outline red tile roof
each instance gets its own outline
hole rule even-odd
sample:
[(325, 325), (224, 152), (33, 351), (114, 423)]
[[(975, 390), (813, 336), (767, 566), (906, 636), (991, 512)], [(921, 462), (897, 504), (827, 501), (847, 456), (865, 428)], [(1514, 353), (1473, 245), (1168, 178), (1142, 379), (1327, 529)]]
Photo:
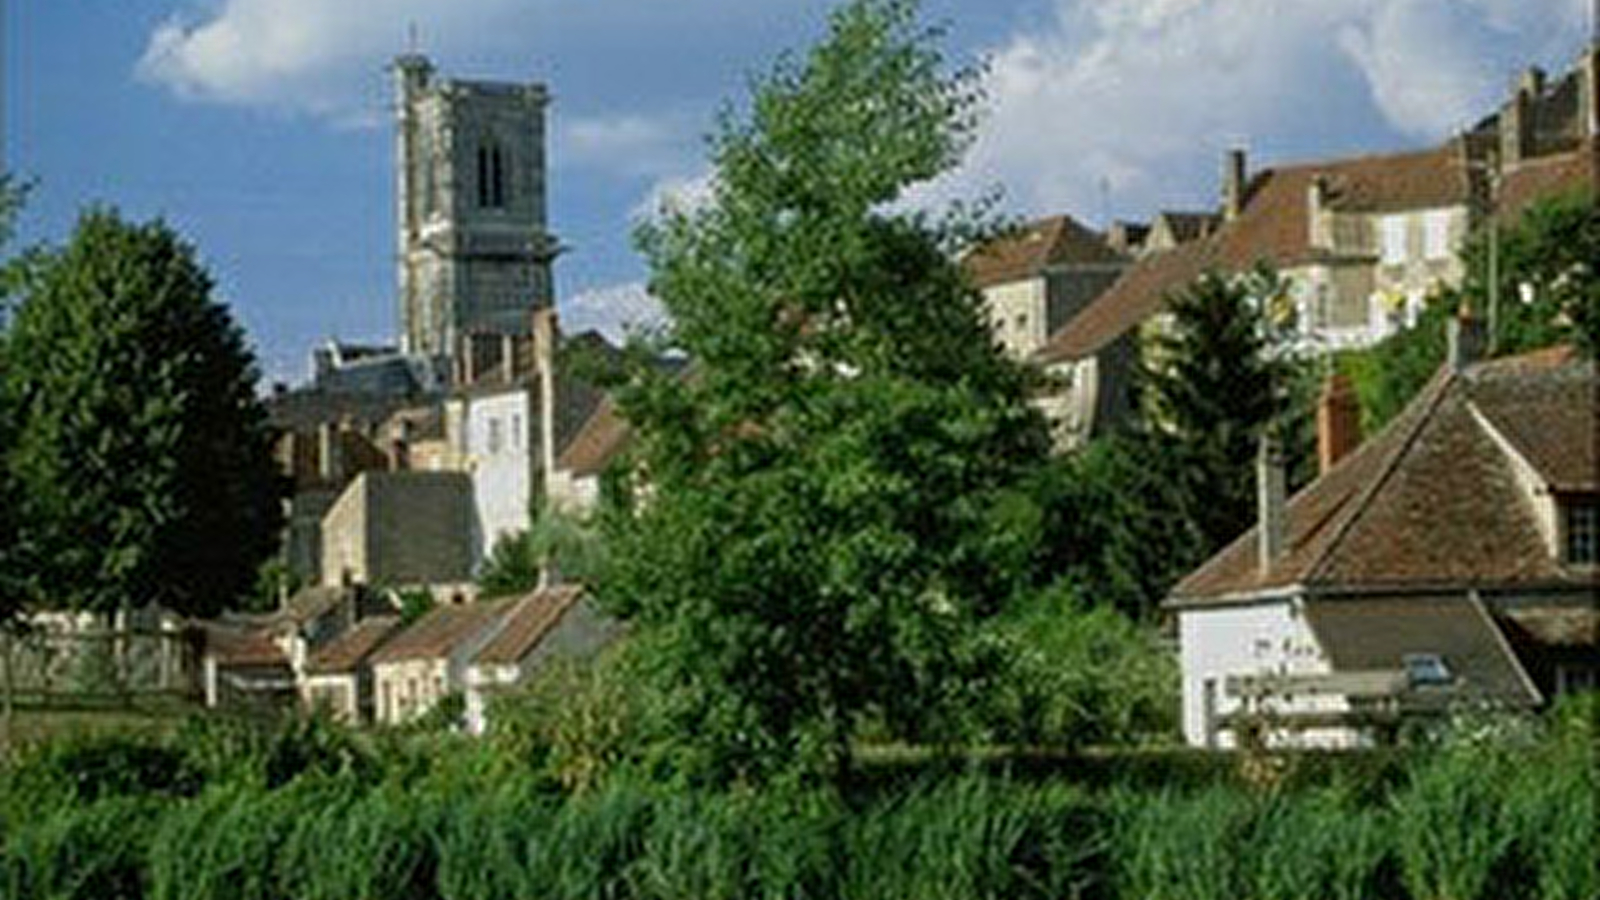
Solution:
[(1537, 200), (1567, 191), (1600, 190), (1600, 141), (1590, 137), (1575, 150), (1527, 160), (1507, 169), (1496, 200), (1496, 215), (1514, 219)]
[(504, 600), (483, 600), (461, 604), (448, 604), (437, 607), (393, 637), (370, 657), (372, 665), (413, 660), (441, 658), (450, 654), (463, 642), (482, 635), (488, 630), (498, 626), (500, 618), (508, 612), (513, 601)]
[(215, 659), (219, 665), (246, 667), (288, 666), (288, 660), (268, 628), (247, 628), (233, 627), (219, 623), (203, 623), (201, 627), (204, 635), (204, 652)]
[(1087, 228), (1069, 216), (1061, 215), (1032, 222), (975, 249), (962, 261), (974, 285), (981, 288), (1039, 276), (1050, 266), (1091, 263), (1120, 263), (1126, 258), (1108, 245), (1103, 235)]
[[(1595, 457), (1600, 415), (1593, 400), (1600, 385), (1594, 362), (1571, 358), (1562, 365), (1533, 365), (1526, 360), (1477, 365), (1458, 375), (1442, 369), (1395, 421), (1298, 494), (1287, 505), (1284, 554), (1264, 572), (1258, 563), (1256, 532), (1253, 528), (1180, 582), (1173, 590), (1168, 605), (1179, 607), (1231, 601), (1297, 585), (1318, 591), (1364, 590), (1452, 586), (1584, 586), (1594, 578), (1559, 565), (1525, 499), (1510, 458), (1486, 423), (1517, 421), (1517, 450), (1547, 479), (1564, 478)], [(1565, 445), (1587, 427), (1587, 436), (1575, 450)], [(1522, 416), (1522, 407), (1538, 408), (1542, 415)]]
[(1206, 271), (1243, 272), (1263, 262), (1280, 268), (1306, 262), (1317, 254), (1309, 244), (1308, 193), (1315, 178), (1325, 181), (1329, 206), (1337, 211), (1364, 212), (1445, 207), (1467, 203), (1468, 185), (1459, 150), (1453, 142), (1430, 150), (1291, 165), (1264, 170), (1251, 179), (1241, 214), (1207, 236), (1142, 258), (1087, 308), (1056, 333), (1035, 357), (1045, 363), (1091, 356), (1162, 309), (1169, 294), (1189, 284)]
[(616, 406), (609, 394), (604, 398), (558, 458), (557, 468), (580, 478), (598, 474), (629, 445), (632, 435), (631, 428)]
[(399, 627), (399, 617), (390, 615), (378, 615), (363, 619), (311, 655), (306, 663), (305, 670), (311, 674), (331, 674), (353, 672), (391, 637)]
[(540, 589), (517, 600), (500, 632), (478, 652), (473, 662), (480, 664), (512, 664), (518, 662), (535, 649), (547, 634), (556, 627), (584, 595), (580, 585), (561, 585), (555, 587)]

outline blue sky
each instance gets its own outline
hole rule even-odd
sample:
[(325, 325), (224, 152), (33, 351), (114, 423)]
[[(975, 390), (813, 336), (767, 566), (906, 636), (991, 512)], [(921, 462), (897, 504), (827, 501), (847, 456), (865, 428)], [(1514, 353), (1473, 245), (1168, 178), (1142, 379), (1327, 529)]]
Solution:
[[(406, 46), (410, 23), (445, 75), (546, 81), (551, 88), (551, 228), (572, 250), (556, 263), (558, 300), (570, 325), (608, 328), (648, 312), (641, 265), (629, 247), (630, 224), (662, 198), (695, 191), (707, 175), (699, 140), (719, 104), (742, 98), (747, 80), (784, 48), (801, 48), (820, 32), (829, 2), (812, 0), (12, 0), (4, 10), (3, 123), (5, 166), (39, 181), (22, 224), (24, 241), (62, 239), (84, 204), (109, 202), (133, 217), (163, 216), (196, 243), (273, 378), (299, 379), (311, 344), (324, 338), (383, 339), (394, 332), (392, 152), (385, 62)], [(991, 112), (967, 165), (921, 194), (926, 203), (1000, 186), (1007, 210), (1020, 216), (1068, 211), (1092, 222), (1212, 203), (1223, 149), (1243, 143), (1259, 163), (1412, 147), (1441, 138), (1491, 108), (1523, 65), (1565, 68), (1585, 41), (1590, 0), (925, 0), (929, 17), (950, 25), (949, 50), (960, 59), (987, 59)]]

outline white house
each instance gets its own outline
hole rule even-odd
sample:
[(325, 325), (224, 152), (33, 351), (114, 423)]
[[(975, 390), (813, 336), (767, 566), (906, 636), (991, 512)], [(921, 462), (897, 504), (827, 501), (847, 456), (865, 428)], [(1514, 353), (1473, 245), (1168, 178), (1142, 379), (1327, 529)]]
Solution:
[[(1164, 604), (1177, 618), (1180, 637), (1184, 735), (1195, 746), (1235, 747), (1246, 732), (1278, 745), (1351, 746), (1379, 741), (1408, 718), (1470, 704), (1530, 709), (1555, 694), (1600, 683), (1600, 412), (1596, 364), (1562, 348), (1471, 366), (1471, 325), (1453, 328), (1451, 361), (1386, 429), (1346, 455), (1324, 452), (1325, 472), (1285, 504), (1280, 470), (1263, 454), (1260, 522), (1179, 583)], [(1354, 443), (1336, 432), (1354, 422), (1325, 410), (1319, 417), (1324, 450)]]
[(469, 732), (482, 733), (487, 726), (489, 701), (497, 693), (525, 682), (541, 665), (554, 658), (580, 658), (594, 655), (618, 635), (620, 624), (600, 612), (579, 585), (571, 584), (539, 589), (517, 600), (496, 636), (479, 650), (466, 670), (466, 722)]
[(462, 694), (466, 687), (466, 670), (477, 653), (500, 632), (514, 601), (504, 599), (440, 605), (396, 635), (370, 657), (375, 695), (374, 720), (381, 724), (400, 724), (420, 717), (447, 695)]

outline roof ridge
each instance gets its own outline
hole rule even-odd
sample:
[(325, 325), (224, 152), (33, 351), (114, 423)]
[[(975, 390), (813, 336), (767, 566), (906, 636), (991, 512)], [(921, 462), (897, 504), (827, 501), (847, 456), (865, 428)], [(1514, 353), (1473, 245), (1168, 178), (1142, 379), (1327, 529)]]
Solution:
[(1346, 156), (1287, 162), (1281, 164), (1264, 166), (1257, 171), (1262, 174), (1273, 172), (1284, 172), (1345, 166), (1371, 162), (1396, 160), (1407, 157), (1422, 157), (1432, 155), (1444, 155), (1453, 152), (1454, 139), (1439, 144), (1407, 150), (1373, 151)]
[(1387, 459), (1383, 460), (1377, 475), (1357, 495), (1353, 509), (1318, 555), (1305, 569), (1304, 582), (1315, 582), (1329, 563), (1331, 558), (1358, 521), (1362, 518), (1370, 504), (1398, 468), (1400, 463), (1409, 453), (1450, 387), (1459, 380), (1446, 364), (1439, 369), (1414, 402), (1426, 402), (1426, 407), (1420, 411)]

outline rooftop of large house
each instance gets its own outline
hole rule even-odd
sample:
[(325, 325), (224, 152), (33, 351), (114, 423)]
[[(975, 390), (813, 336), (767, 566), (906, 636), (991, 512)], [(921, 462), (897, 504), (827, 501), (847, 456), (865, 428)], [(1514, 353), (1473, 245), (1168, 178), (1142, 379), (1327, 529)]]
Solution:
[(395, 636), (371, 656), (370, 661), (375, 665), (425, 659), (435, 659), (449, 655), (464, 641), (493, 626), (496, 620), (510, 609), (515, 599), (498, 599), (442, 605), (432, 610)]
[(570, 584), (539, 589), (518, 599), (507, 614), (501, 630), (478, 652), (473, 661), (478, 664), (514, 664), (528, 655), (561, 622), (564, 617), (583, 597), (583, 589), (580, 585)]
[(1292, 498), (1286, 506), (1283, 551), (1268, 567), (1260, 564), (1257, 529), (1250, 530), (1176, 585), (1167, 603), (1172, 609), (1224, 604), (1275, 593), (1352, 594), (1478, 588), (1577, 588), (1598, 583), (1595, 569), (1568, 567), (1551, 548), (1524, 485), (1531, 477), (1535, 490), (1553, 493), (1600, 491), (1600, 383), (1595, 362), (1568, 348), (1555, 348), (1453, 370), (1444, 367), (1393, 422)]
[(1127, 259), (1111, 247), (1103, 235), (1086, 227), (1069, 216), (1059, 215), (1028, 223), (974, 249), (962, 262), (974, 285), (981, 288), (1041, 276), (1049, 267), (1076, 264), (1118, 264)]
[(329, 674), (340, 674), (353, 672), (400, 629), (400, 617), (392, 615), (377, 615), (361, 619), (343, 633), (313, 653), (306, 661), (305, 670), (310, 675)]

